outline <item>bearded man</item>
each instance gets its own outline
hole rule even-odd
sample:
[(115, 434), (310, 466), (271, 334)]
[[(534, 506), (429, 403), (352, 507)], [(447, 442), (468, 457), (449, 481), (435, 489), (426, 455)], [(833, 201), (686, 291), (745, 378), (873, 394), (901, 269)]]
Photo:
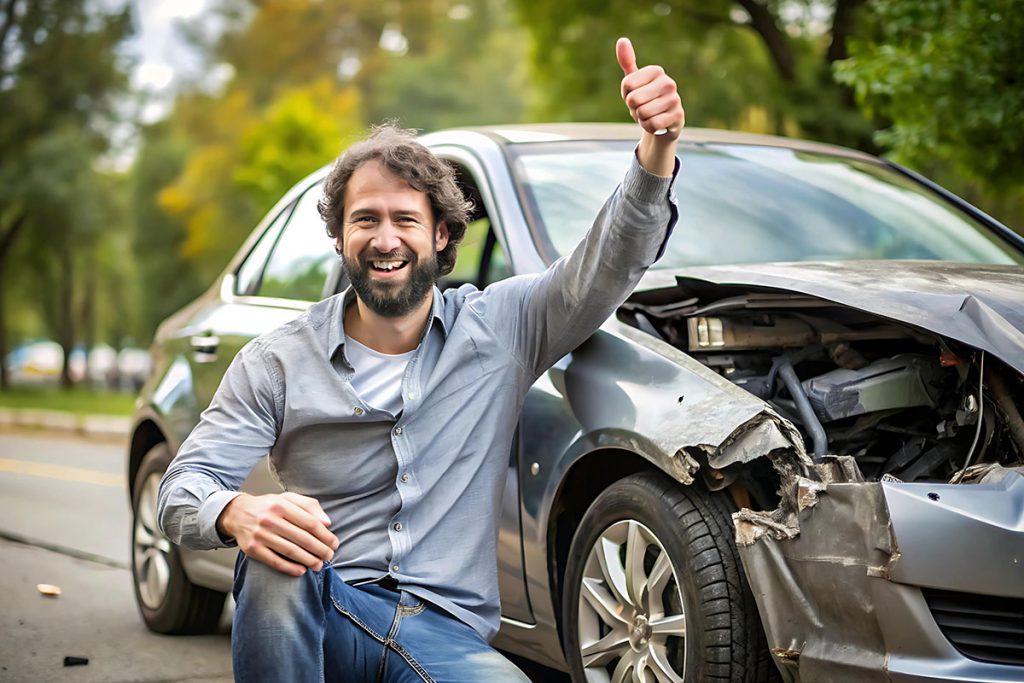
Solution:
[[(670, 185), (678, 167), (674, 150), (685, 117), (674, 81), (655, 65), (638, 70), (630, 41), (620, 38), (616, 55), (624, 73), (621, 95), (643, 131), (631, 167), (580, 245), (541, 274), (506, 279), (479, 290), (470, 285), (441, 293), (435, 280), (452, 269), (470, 208), (455, 184), (454, 172), (404, 131), (384, 126), (342, 154), (326, 180), (320, 210), (352, 286), (346, 292), (316, 304), (292, 322), (251, 342), (234, 359), (211, 403), (165, 474), (159, 497), (159, 522), (170, 539), (196, 549), (238, 545), (232, 649), (235, 679), (277, 681), (524, 681), (526, 676), (487, 643), (498, 630), (500, 613), (496, 566), (497, 521), (503, 475), (525, 392), (544, 371), (590, 336), (624, 299), (660, 254), (677, 216)], [(286, 492), (259, 496), (237, 492), (249, 472), (266, 454)]]

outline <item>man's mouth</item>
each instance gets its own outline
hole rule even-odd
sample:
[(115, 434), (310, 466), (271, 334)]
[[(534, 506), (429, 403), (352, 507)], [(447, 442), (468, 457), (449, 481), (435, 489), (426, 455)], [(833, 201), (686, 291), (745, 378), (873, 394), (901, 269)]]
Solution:
[(399, 270), (405, 267), (409, 262), (405, 260), (369, 260), (370, 270), (387, 273)]

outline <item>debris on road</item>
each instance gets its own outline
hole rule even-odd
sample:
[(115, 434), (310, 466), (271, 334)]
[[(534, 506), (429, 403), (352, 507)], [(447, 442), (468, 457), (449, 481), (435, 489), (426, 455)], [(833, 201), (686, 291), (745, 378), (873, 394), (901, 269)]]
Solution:
[(66, 667), (77, 666), (81, 666), (88, 665), (89, 661), (88, 657), (72, 656), (65, 656), (62, 664)]
[(37, 591), (44, 596), (52, 597), (56, 597), (60, 596), (62, 592), (60, 587), (56, 585), (40, 583), (41, 584), (37, 584)]

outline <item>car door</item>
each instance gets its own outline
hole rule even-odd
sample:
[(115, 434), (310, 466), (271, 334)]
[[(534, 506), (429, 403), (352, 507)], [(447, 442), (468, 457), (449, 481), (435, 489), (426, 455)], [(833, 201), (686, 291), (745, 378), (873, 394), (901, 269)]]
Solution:
[[(224, 277), (219, 302), (196, 313), (182, 335), (189, 345), (195, 395), (199, 411), (208, 405), (228, 365), (241, 348), (253, 338), (278, 327), (300, 315), (313, 302), (334, 293), (338, 283), (338, 260), (317, 209), (321, 186), (316, 183), (279, 211), (251, 246), (247, 254), (233, 271)], [(254, 493), (265, 493), (280, 490), (265, 458), (243, 483), (242, 490)], [(198, 566), (209, 561), (222, 570), (232, 565), (235, 554), (233, 548), (201, 554), (190, 561), (190, 574), (195, 576), (204, 570)]]

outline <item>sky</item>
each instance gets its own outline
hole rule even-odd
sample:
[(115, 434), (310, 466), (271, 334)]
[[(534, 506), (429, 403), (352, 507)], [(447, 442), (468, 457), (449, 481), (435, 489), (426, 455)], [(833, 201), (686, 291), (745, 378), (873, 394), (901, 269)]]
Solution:
[(166, 114), (171, 102), (176, 81), (196, 76), (201, 64), (199, 57), (182, 37), (178, 29), (182, 22), (194, 19), (205, 11), (208, 4), (215, 0), (129, 0), (133, 13), (136, 31), (134, 36), (126, 43), (124, 50), (138, 61), (132, 75), (132, 83), (136, 90), (149, 92), (152, 96), (143, 108), (142, 119), (147, 122), (158, 120)]

